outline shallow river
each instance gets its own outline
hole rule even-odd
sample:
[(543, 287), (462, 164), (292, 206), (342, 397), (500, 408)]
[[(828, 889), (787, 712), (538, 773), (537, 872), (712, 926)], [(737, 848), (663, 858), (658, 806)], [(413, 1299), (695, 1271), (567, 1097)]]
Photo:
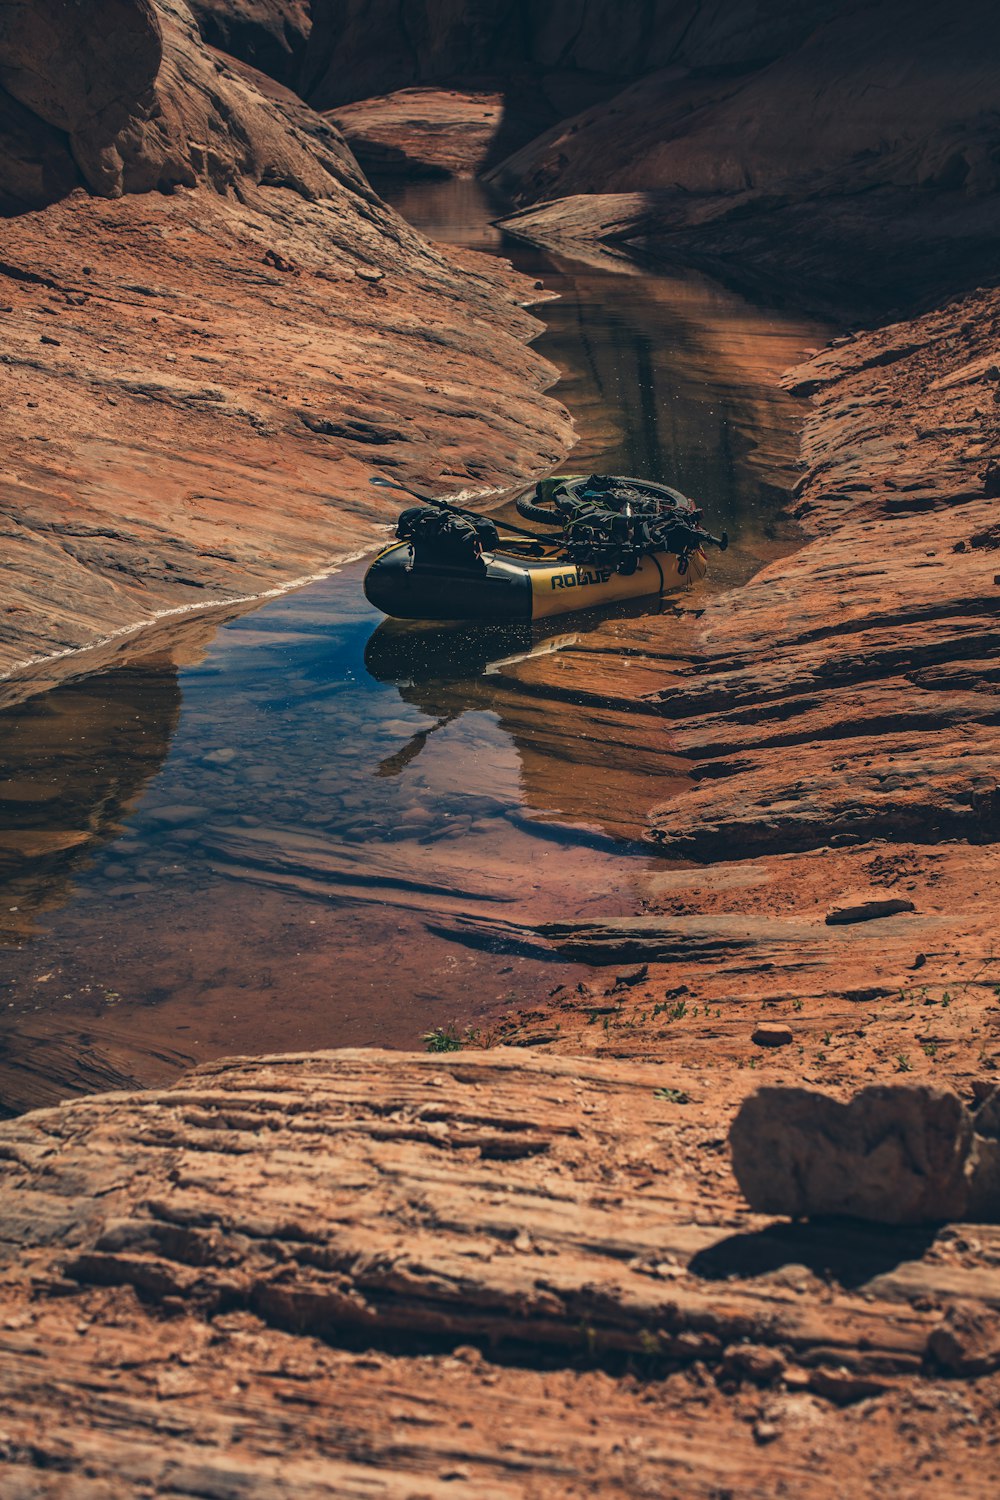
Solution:
[[(541, 631), (421, 633), (387, 628), (363, 598), (360, 562), (219, 628), (197, 627), (178, 670), (167, 654), (56, 690), (0, 715), (0, 1114), (85, 1088), (164, 1080), (185, 1063), (225, 1054), (360, 1044), (416, 1046), (427, 1029), (450, 1023), (488, 1026), (581, 971), (517, 936), (544, 919), (635, 909), (634, 877), (651, 862), (639, 839), (644, 811), (684, 775), (655, 719), (634, 734), (622, 715), (519, 689), (504, 665), (601, 632), (627, 646), (630, 618), (575, 617)], [(503, 240), (488, 222), (496, 208), (474, 183), (402, 187), (391, 195), (402, 212), (433, 238), (505, 254), (560, 296), (537, 309), (547, 328), (537, 346), (564, 373), (556, 393), (572, 410), (581, 440), (566, 468), (640, 474), (669, 481), (703, 501), (713, 530), (728, 526), (734, 545), (698, 590), (734, 584), (795, 543), (778, 516), (793, 449), (795, 408), (775, 391), (774, 376), (826, 333), (790, 315), (757, 309), (697, 275), (662, 276), (553, 259)]]

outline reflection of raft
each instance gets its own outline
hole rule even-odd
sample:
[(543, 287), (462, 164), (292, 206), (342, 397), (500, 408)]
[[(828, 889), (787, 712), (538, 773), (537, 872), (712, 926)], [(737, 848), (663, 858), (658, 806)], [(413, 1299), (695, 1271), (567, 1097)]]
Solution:
[(433, 620), (532, 620), (669, 592), (705, 575), (707, 564), (703, 543), (715, 540), (700, 526), (701, 512), (679, 492), (644, 481), (596, 476), (554, 476), (517, 501), (517, 509), (527, 518), (560, 528), (560, 535), (550, 540), (514, 528), (515, 535), (486, 518), (442, 505), (430, 512), (415, 508), (401, 514), (395, 541), (374, 559), (364, 579), (365, 596), (378, 608), (395, 618)]

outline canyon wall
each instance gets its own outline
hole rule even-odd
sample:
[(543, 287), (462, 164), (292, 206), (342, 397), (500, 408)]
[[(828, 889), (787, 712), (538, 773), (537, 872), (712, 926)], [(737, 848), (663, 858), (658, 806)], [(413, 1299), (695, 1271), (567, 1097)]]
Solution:
[(793, 275), (814, 293), (853, 296), (860, 311), (960, 290), (994, 274), (994, 249), (1000, 221), (1000, 85), (989, 42), (997, 35), (991, 7), (972, 3), (955, 12), (887, 3), (834, 15), (771, 64), (735, 75), (724, 70), (659, 71), (544, 135), (497, 168), (494, 179), (521, 204), (536, 205), (511, 227), (546, 242), (603, 239), (744, 274)]
[(0, 689), (4, 700), (52, 680), (23, 677), (27, 664), (57, 655), (68, 672), (79, 650), (173, 610), (222, 605), (309, 574), (377, 541), (399, 507), (367, 485), (374, 465), (455, 490), (485, 491), (550, 467), (569, 445), (570, 425), (561, 407), (541, 394), (556, 372), (524, 348), (540, 327), (524, 309), (536, 289), (496, 261), (432, 248), (376, 196), (335, 128), (279, 84), (208, 49), (182, 0), (108, 0), (105, 26), (81, 25), (77, 9), (39, 0), (26, 19), (22, 5), (0, 3), (0, 208), (6, 214), (0, 276), (0, 443), (0, 675), (22, 673)]
[(310, 200), (332, 198), (345, 189), (372, 198), (349, 152), (331, 128), (318, 121), (291, 95), (261, 91), (260, 81), (242, 74), (204, 46), (188, 6), (178, 0), (108, 0), (106, 27), (52, 0), (39, 0), (24, 24), (21, 6), (9, 0), (0, 7), (0, 212), (8, 214), (57, 201), (78, 187), (103, 197), (208, 185), (223, 193), (245, 181), (289, 188)]
[(187, 0), (203, 38), (208, 44), (242, 60), (283, 83), (293, 83), (304, 52), (311, 25), (309, 0)]
[(970, 287), (993, 276), (1000, 209), (1000, 81), (994, 61), (1000, 28), (989, 0), (945, 10), (927, 0), (793, 6), (738, 1), (710, 7), (659, 0), (628, 7), (602, 0), (574, 6), (424, 3), (378, 14), (354, 0), (318, 0), (299, 86), (320, 109), (407, 87), (493, 83), (505, 96), (506, 118), (489, 165), (491, 180), (523, 210), (507, 227), (526, 239), (574, 254), (596, 240), (703, 267), (757, 290), (785, 280), (798, 300), (864, 317), (886, 308), (903, 310)]
[(452, 0), (422, 0), (402, 6), (364, 0), (313, 0), (314, 23), (303, 66), (303, 92), (319, 109), (412, 85), (445, 83), (478, 77), (511, 79), (519, 73), (588, 75), (594, 80), (625, 80), (668, 65), (740, 69), (769, 60), (807, 34), (813, 21), (837, 10), (828, 0), (799, 4), (778, 0), (763, 5), (750, 0), (705, 7), (692, 0), (644, 0), (641, 4), (623, 5), (610, 0), (557, 0), (542, 7), (525, 0), (480, 0), (471, 6)]

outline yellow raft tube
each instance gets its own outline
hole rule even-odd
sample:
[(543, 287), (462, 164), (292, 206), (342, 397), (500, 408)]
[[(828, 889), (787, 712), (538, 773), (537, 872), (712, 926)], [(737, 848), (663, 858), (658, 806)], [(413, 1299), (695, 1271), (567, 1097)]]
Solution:
[(680, 574), (680, 557), (668, 552), (657, 552), (641, 557), (632, 573), (626, 575), (604, 566), (574, 564), (561, 555), (558, 544), (545, 545), (541, 556), (527, 557), (505, 549), (502, 534), (496, 549), (482, 554), (478, 566), (434, 560), (421, 564), (410, 541), (394, 541), (374, 559), (364, 579), (364, 591), (369, 601), (388, 616), (413, 620), (534, 620), (674, 591), (705, 575), (708, 561), (701, 547), (688, 556), (686, 573)]
[[(401, 514), (397, 539), (380, 552), (367, 570), (363, 588), (369, 601), (389, 616), (406, 620), (441, 621), (531, 621), (671, 592), (703, 577), (708, 566), (702, 540), (726, 548), (728, 537), (714, 538), (700, 527), (701, 512), (684, 495), (663, 485), (616, 476), (555, 475), (517, 499), (517, 512), (533, 522), (561, 528), (551, 539), (504, 521), (496, 522), (408, 489), (398, 481), (377, 475), (371, 483), (402, 490), (438, 510), (435, 515), (411, 509)], [(625, 544), (601, 545), (609, 522), (625, 530)], [(628, 541), (640, 532), (646, 517), (653, 520), (644, 529), (648, 551)], [(577, 521), (594, 522), (588, 534), (572, 533)]]

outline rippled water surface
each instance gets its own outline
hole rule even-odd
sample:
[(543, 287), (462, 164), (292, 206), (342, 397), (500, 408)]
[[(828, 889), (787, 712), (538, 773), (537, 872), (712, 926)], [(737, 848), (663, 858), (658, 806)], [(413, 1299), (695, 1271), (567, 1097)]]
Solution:
[[(557, 665), (560, 646), (585, 636), (627, 645), (631, 619), (569, 618), (548, 628), (430, 632), (384, 625), (362, 596), (361, 562), (222, 626), (189, 620), (147, 661), (59, 688), (0, 715), (0, 1111), (17, 1109), (79, 1089), (171, 1077), (183, 1063), (223, 1054), (354, 1044), (416, 1045), (429, 1026), (486, 1023), (578, 972), (531, 938), (533, 924), (569, 915), (634, 909), (633, 875), (650, 861), (638, 840), (645, 807), (669, 794), (682, 772), (658, 720), (521, 688), (510, 666), (536, 654)], [(792, 448), (793, 407), (774, 392), (773, 377), (824, 331), (753, 307), (697, 276), (669, 278), (553, 260), (507, 243), (488, 224), (494, 207), (474, 183), (400, 188), (398, 207), (429, 235), (475, 248), (502, 251), (561, 296), (538, 310), (548, 327), (538, 346), (564, 373), (556, 394), (572, 409), (581, 437), (569, 467), (641, 474), (671, 482), (704, 501), (714, 528), (729, 527), (735, 545), (700, 589), (736, 582), (791, 544), (777, 517)]]

